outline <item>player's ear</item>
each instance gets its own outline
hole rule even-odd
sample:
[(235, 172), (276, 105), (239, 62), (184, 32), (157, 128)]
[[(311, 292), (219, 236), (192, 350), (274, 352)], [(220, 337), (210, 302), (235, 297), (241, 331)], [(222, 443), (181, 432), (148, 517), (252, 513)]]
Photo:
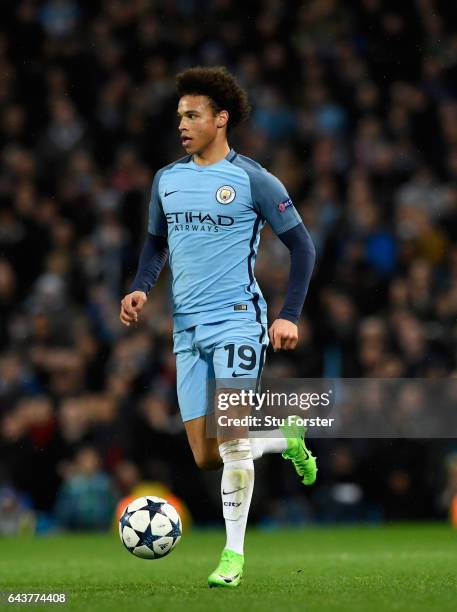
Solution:
[(217, 122), (216, 124), (218, 128), (221, 128), (227, 126), (229, 115), (228, 111), (224, 110), (223, 110), (218, 113), (217, 118)]

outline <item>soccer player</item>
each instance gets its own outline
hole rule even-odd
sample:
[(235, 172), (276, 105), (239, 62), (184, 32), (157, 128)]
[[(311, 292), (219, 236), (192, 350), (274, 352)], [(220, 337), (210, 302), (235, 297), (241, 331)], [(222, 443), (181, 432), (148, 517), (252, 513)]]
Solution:
[[(241, 581), (244, 562), (243, 543), (254, 482), (254, 460), (266, 453), (280, 453), (291, 461), (304, 484), (312, 484), (316, 477), (316, 461), (304, 444), (304, 429), (293, 425), (282, 429), (278, 437), (249, 437), (248, 428), (228, 429), (218, 428), (217, 439), (206, 436), (206, 421), (215, 406), (207, 406), (207, 383), (209, 379), (239, 382), (244, 375), (259, 380), (269, 338), (275, 351), (295, 349), (298, 339), (297, 324), (306, 295), (315, 260), (314, 246), (285, 188), (280, 181), (254, 161), (235, 152), (228, 144), (227, 133), (249, 115), (249, 107), (246, 94), (226, 68), (195, 68), (186, 70), (177, 76), (179, 131), (186, 156), (159, 170), (154, 177), (150, 202), (148, 232), (131, 291), (121, 302), (120, 320), (128, 326), (136, 322), (147, 300), (147, 294), (155, 284), (168, 256), (171, 269), (174, 310), (174, 351), (176, 355), (178, 399), (188, 439), (197, 465), (202, 469), (222, 468), (221, 495), (227, 538), (218, 568), (208, 577), (209, 586), (236, 587)], [(266, 221), (289, 250), (291, 261), (287, 293), (282, 310), (267, 332), (266, 304), (253, 273), (261, 229)]]

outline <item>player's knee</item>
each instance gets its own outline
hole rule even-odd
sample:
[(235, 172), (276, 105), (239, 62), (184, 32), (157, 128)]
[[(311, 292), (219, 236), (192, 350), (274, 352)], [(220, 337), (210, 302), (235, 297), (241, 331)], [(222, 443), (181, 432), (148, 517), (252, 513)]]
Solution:
[(214, 456), (208, 452), (202, 451), (194, 451), (194, 458), (197, 465), (199, 469), (204, 470), (218, 470), (221, 466), (221, 461), (220, 456)]

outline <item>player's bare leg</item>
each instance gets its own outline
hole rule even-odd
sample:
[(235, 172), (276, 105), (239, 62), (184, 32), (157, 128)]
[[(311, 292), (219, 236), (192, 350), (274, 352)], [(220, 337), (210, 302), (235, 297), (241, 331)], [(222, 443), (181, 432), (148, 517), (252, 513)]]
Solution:
[(199, 468), (205, 470), (214, 470), (219, 469), (223, 465), (219, 451), (217, 438), (211, 438), (207, 436), (207, 429), (206, 416), (202, 416), (188, 421), (184, 423), (189, 443), (196, 463)]

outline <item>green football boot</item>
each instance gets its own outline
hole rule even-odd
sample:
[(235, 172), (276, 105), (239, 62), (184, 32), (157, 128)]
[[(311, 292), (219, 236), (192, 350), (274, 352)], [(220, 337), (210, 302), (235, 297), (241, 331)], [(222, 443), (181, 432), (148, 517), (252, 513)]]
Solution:
[(297, 473), (302, 479), (303, 484), (307, 485), (311, 485), (315, 482), (317, 474), (317, 468), (316, 459), (307, 448), (305, 444), (304, 438), (306, 431), (306, 427), (295, 424), (292, 417), (287, 418), (285, 425), (279, 427), (287, 440), (287, 450), (282, 453), (283, 458), (291, 460)]
[(208, 584), (210, 588), (217, 587), (228, 587), (233, 588), (239, 585), (243, 574), (244, 556), (225, 548), (222, 553), (220, 563), (213, 573), (212, 572), (208, 578)]

